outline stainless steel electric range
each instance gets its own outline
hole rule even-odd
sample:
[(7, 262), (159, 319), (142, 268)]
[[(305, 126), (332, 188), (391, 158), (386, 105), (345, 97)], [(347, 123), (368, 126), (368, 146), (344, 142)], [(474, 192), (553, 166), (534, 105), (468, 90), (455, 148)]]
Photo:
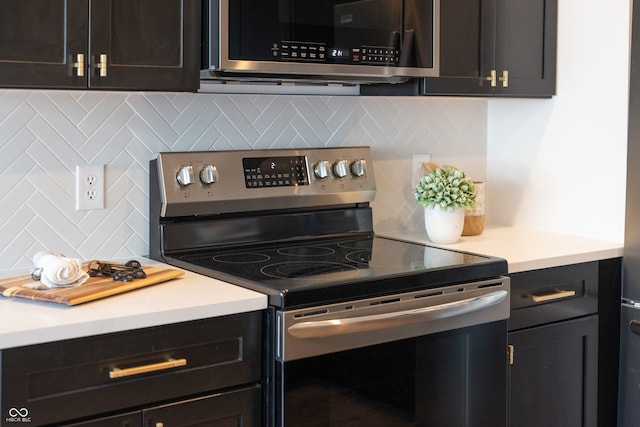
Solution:
[(372, 160), (369, 147), (332, 148), (160, 153), (150, 164), (150, 256), (158, 260), (261, 292), (269, 298), (265, 337), (264, 425), (293, 426), (499, 426), (506, 425), (506, 320), (509, 314), (509, 283), (506, 260), (379, 237), (374, 232), (371, 206), (376, 190)]

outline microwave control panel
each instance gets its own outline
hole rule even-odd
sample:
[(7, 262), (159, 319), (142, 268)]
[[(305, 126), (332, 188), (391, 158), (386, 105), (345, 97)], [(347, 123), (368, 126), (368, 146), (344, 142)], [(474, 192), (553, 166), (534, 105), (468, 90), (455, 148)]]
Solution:
[(322, 43), (310, 43), (290, 41), (283, 41), (279, 43), (273, 43), (271, 48), (272, 56), (279, 61), (317, 62), (324, 63), (381, 65), (397, 65), (400, 57), (400, 51), (392, 46), (363, 46), (351, 48), (347, 47), (328, 47)]

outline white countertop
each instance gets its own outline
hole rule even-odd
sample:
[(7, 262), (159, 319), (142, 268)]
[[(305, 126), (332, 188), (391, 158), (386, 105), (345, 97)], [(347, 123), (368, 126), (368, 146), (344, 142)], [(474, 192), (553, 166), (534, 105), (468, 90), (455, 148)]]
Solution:
[[(0, 296), (0, 350), (20, 346), (121, 331), (265, 309), (267, 305), (267, 297), (262, 294), (187, 271), (184, 276), (162, 283), (95, 301), (73, 306), (15, 298), (7, 298)], [(151, 260), (136, 257), (143, 265), (163, 265)]]
[[(183, 277), (119, 295), (71, 307), (58, 304), (21, 299), (0, 297), (0, 349), (114, 332), (226, 315), (263, 309), (267, 308), (267, 297), (262, 294), (187, 271)], [(503, 258), (507, 260), (510, 273), (617, 257), (623, 255), (623, 244), (618, 242), (609, 242), (513, 227), (500, 227), (488, 226), (480, 236), (464, 236), (456, 243), (448, 245), (432, 244), (423, 230), (386, 233), (380, 235), (403, 240)], [(144, 265), (162, 265), (155, 261), (136, 257)], [(28, 274), (22, 270), (11, 275)]]
[(618, 257), (623, 256), (623, 242), (609, 242), (580, 237), (514, 227), (487, 226), (481, 235), (474, 236), (464, 236), (457, 242), (453, 244), (443, 245), (434, 244), (430, 242), (424, 230), (395, 232), (391, 233), (379, 233), (383, 236), (435, 246), (493, 256), (500, 257), (507, 260), (509, 273), (518, 272)]

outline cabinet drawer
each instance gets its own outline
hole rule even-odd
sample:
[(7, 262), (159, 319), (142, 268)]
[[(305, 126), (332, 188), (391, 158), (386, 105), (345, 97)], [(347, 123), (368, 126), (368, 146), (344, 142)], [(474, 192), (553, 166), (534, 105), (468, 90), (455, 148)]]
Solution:
[(184, 397), (227, 387), (260, 381), (262, 374), (262, 312), (254, 312), (216, 318), (37, 345), (2, 351), (1, 412), (4, 416), (11, 408), (27, 408), (32, 426), (75, 419)]
[(211, 395), (143, 410), (143, 426), (149, 426), (181, 426), (253, 427), (262, 425), (262, 395), (261, 386), (256, 385), (249, 388)]
[(597, 313), (598, 309), (598, 262), (590, 262), (511, 274), (511, 315), (509, 321), (509, 331), (582, 316)]
[(217, 426), (251, 427), (261, 425), (262, 403), (262, 394), (260, 384), (249, 387), (190, 399), (144, 409), (132, 412), (66, 425), (68, 427), (123, 427), (162, 426), (191, 426), (208, 425)]

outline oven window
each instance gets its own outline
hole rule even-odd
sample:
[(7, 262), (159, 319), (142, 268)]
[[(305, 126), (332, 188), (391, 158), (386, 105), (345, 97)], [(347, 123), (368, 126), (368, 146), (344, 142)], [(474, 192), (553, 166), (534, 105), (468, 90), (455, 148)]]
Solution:
[(354, 53), (356, 62), (362, 61), (362, 49), (379, 48), (379, 58), (386, 54), (382, 49), (398, 49), (402, 24), (402, 2), (397, 0), (359, 0), (355, 1), (335, 0), (229, 0), (229, 58), (236, 60), (253, 60), (315, 62), (349, 64), (354, 62)]
[(278, 365), (284, 387), (279, 416), (285, 419), (277, 421), (277, 425), (318, 427), (323, 426), (451, 426), (506, 426), (507, 401), (506, 320), (487, 324), (317, 357), (288, 362)]

